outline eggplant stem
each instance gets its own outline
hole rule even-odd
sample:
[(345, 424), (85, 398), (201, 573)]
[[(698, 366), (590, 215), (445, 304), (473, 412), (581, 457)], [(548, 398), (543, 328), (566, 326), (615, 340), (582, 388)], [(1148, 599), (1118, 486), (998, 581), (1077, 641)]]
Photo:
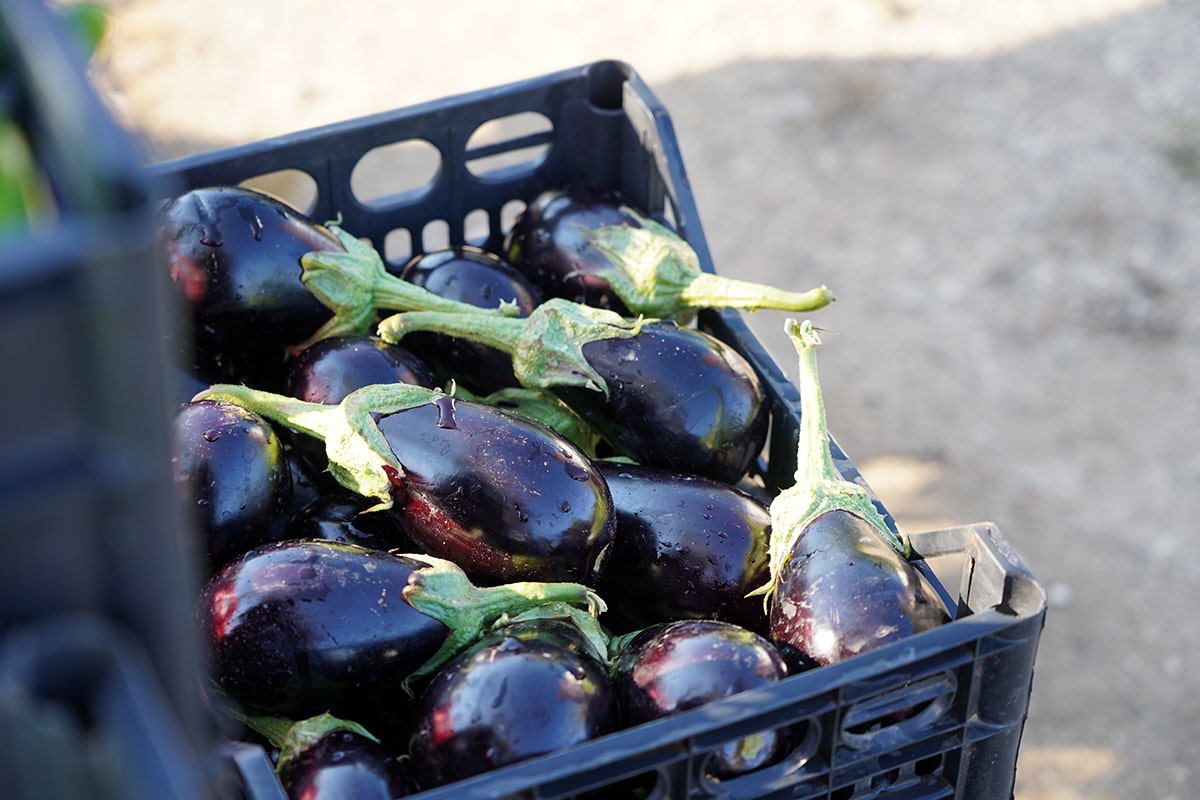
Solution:
[(836, 468), (831, 452), (825, 410), (817, 371), (816, 348), (821, 342), (818, 332), (808, 320), (800, 323), (788, 318), (785, 328), (799, 356), (798, 385), (801, 417), (797, 441), (797, 466), (794, 485), (780, 492), (770, 504), (772, 531), (770, 547), (771, 576), (767, 584), (749, 594), (764, 596), (764, 603), (769, 604), (779, 577), (796, 543), (815, 519), (831, 511), (842, 510), (859, 516), (878, 532), (880, 536), (907, 557), (911, 551), (907, 537), (893, 532), (875, 506), (869, 493), (863, 486), (845, 479)]
[(495, 348), (511, 355), (514, 376), (526, 388), (547, 388), (566, 385), (579, 386), (607, 393), (607, 384), (589, 363), (583, 353), (583, 346), (595, 341), (636, 336), (647, 319), (627, 320), (612, 311), (590, 307), (558, 298), (553, 298), (540, 304), (526, 318), (511, 318), (478, 310), (474, 313), (446, 313), (430, 311), (405, 312), (388, 317), (379, 324), (376, 334), (388, 343), (399, 343), (406, 334), (419, 331), (431, 332), (463, 338)]
[(669, 318), (679, 321), (690, 319), (700, 308), (735, 308), (748, 311), (771, 309), (796, 312), (811, 311), (824, 307), (834, 300), (833, 295), (824, 285), (803, 293), (787, 291), (770, 285), (726, 277), (703, 271), (698, 256), (688, 242), (673, 231), (655, 220), (627, 210), (639, 223), (607, 226), (592, 230), (581, 228), (580, 235), (605, 256), (612, 268), (601, 273), (615, 293), (633, 313)]
[(513, 317), (517, 312), (515, 306), (503, 302), (495, 309), (486, 309), (444, 297), (390, 273), (379, 254), (372, 246), (341, 228), (339, 222), (329, 222), (327, 226), (343, 246), (344, 251), (315, 251), (307, 253), (300, 259), (303, 270), (301, 280), (315, 297), (333, 312), (333, 317), (307, 340), (289, 349), (294, 354), (322, 339), (337, 335), (367, 335), (380, 310), (397, 311), (429, 310), (450, 313), (470, 312)]
[(585, 607), (590, 613), (597, 614), (605, 607), (601, 598), (591, 589), (581, 584), (566, 582), (519, 582), (483, 587), (474, 586), (464, 572), (452, 562), (421, 554), (420, 559), (431, 566), (413, 572), (403, 590), (404, 600), (421, 612), (444, 623), (450, 632), (439, 650), (405, 679), (403, 688), (411, 693), (411, 683), (432, 675), (500, 619), (552, 603), (563, 603)]
[(441, 391), (409, 384), (397, 383), (368, 386), (351, 393), (337, 405), (312, 403), (239, 385), (215, 385), (197, 395), (194, 400), (220, 400), (234, 403), (279, 424), (324, 442), (331, 475), (344, 487), (363, 496), (377, 499), (379, 503), (370, 510), (379, 510), (391, 506), (392, 479), (388, 474), (389, 468), (395, 475), (403, 475), (404, 471), (375, 420), (375, 415), (393, 413), (434, 401), (445, 395)]

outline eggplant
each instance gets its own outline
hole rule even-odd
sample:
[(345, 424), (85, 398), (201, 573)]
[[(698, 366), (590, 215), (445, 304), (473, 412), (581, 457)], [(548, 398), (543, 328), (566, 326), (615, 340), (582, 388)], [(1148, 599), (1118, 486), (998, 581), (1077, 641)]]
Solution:
[(314, 403), (333, 404), (341, 402), (350, 392), (368, 385), (399, 382), (434, 388), (439, 385), (437, 377), (427, 363), (406, 348), (384, 342), (373, 336), (346, 335), (326, 338), (308, 347), (293, 359), (288, 367), (286, 393), (298, 399)]
[(619, 193), (578, 185), (562, 189), (547, 190), (534, 199), (515, 221), (505, 241), (505, 257), (544, 291), (547, 297), (558, 297), (615, 311), (623, 316), (645, 316), (689, 323), (701, 308), (734, 308), (750, 311), (766, 308), (797, 312), (817, 310), (835, 299), (824, 285), (799, 294), (768, 285), (729, 278), (703, 271), (696, 251), (677, 233), (624, 202)]
[(238, 386), (214, 386), (200, 396), (236, 402), (288, 428), (325, 441), (330, 472), (344, 488), (377, 501), (370, 513), (394, 513), (420, 550), (458, 562), (471, 577), (482, 581), (559, 580), (594, 583), (602, 572), (615, 530), (610, 491), (594, 463), (573, 444), (544, 425), (481, 403), (459, 400), (440, 392), (408, 384), (372, 385), (351, 393), (339, 405), (321, 405)]
[(195, 551), (202, 557), (208, 573), (257, 546), (283, 538), (293, 508), (293, 474), (279, 437), (268, 421), (241, 406), (224, 402), (204, 400), (187, 403), (176, 412), (172, 425), (172, 469), (178, 498), (199, 540)]
[(342, 490), (320, 495), (301, 508), (291, 517), (286, 530), (286, 538), (346, 542), (374, 549), (406, 552), (416, 549), (398, 517), (389, 514), (365, 513), (372, 505), (372, 501), (355, 494)]
[(833, 462), (814, 352), (821, 338), (810, 322), (787, 321), (786, 330), (800, 357), (798, 384), (801, 397), (801, 416), (797, 447), (797, 468), (794, 485), (777, 494), (770, 504), (772, 527), (770, 580), (757, 593), (765, 594), (770, 607), (770, 634), (777, 644), (793, 649), (808, 665), (828, 665), (939, 626), (951, 619), (933, 582), (909, 560), (911, 550), (906, 536), (889, 528), (865, 488), (840, 476)]
[[(383, 342), (376, 337), (350, 334), (321, 339), (304, 348), (289, 363), (284, 392), (292, 397), (312, 403), (337, 404), (353, 391), (368, 385), (394, 383), (407, 383), (433, 389), (439, 385), (432, 370), (424, 361), (404, 347)], [(328, 464), (321, 442), (288, 431), (287, 442), (316, 473), (321, 474), (327, 472)]]
[(190, 342), (178, 344), (187, 351), (175, 354), (186, 367), (198, 359), (204, 371), (226, 381), (243, 381), (274, 390), (281, 388), (286, 369), (285, 356), (290, 345), (309, 335), (329, 318), (330, 312), (302, 283), (301, 257), (312, 252), (342, 252), (343, 245), (331, 231), (274, 196), (239, 186), (199, 187), (169, 200), (159, 213), (158, 236), (175, 293), (186, 313)]
[(409, 752), (419, 785), (426, 790), (600, 737), (616, 728), (615, 706), (602, 657), (576, 627), (563, 620), (551, 618), (514, 622), (488, 634), (448, 664), (434, 677), (416, 703)]
[(769, 423), (769, 410), (758, 375), (742, 355), (714, 336), (664, 320), (627, 320), (612, 312), (553, 298), (542, 303), (528, 318), (520, 319), (465, 313), (408, 312), (394, 315), (381, 322), (377, 334), (386, 341), (398, 342), (414, 331), (429, 330), (472, 338), (511, 353), (515, 374), (525, 387), (550, 389), (587, 422), (620, 454), (638, 463), (697, 474), (732, 483), (743, 476), (764, 447)]
[(591, 306), (609, 309), (624, 316), (631, 316), (630, 311), (604, 276), (612, 266), (604, 255), (590, 244), (585, 232), (607, 226), (639, 223), (640, 215), (614, 192), (583, 184), (576, 184), (566, 188), (545, 191), (534, 198), (514, 221), (503, 245), (504, 259), (526, 275), (548, 298), (556, 297)]
[[(641, 724), (669, 716), (784, 679), (789, 674), (785, 661), (770, 641), (737, 625), (712, 620), (681, 620), (649, 626), (614, 643), (615, 653), (611, 670), (613, 692), (625, 726)], [(775, 763), (788, 752), (790, 741), (788, 729), (761, 731), (723, 744), (711, 753), (704, 766), (707, 773), (719, 779), (731, 778)]]
[[(542, 294), (525, 276), (495, 254), (469, 246), (459, 246), (434, 251), (417, 256), (407, 263), (400, 273), (400, 277), (439, 296), (486, 309), (494, 309), (502, 305), (516, 310), (516, 316), (525, 317), (542, 301)], [(437, 370), (443, 384), (452, 380), (474, 392), (484, 394), (519, 385), (513, 373), (511, 360), (506, 353), (470, 340), (431, 333), (410, 336), (404, 344)]]
[(594, 428), (558, 397), (546, 390), (521, 387), (506, 387), (475, 399), (481, 402), (545, 424), (574, 443), (590, 458), (598, 459), (615, 455)]
[(275, 770), (280, 783), (290, 800), (388, 800), (416, 793), (416, 787), (407, 763), (357, 721), (339, 718), (327, 712), (297, 721), (285, 718), (257, 715), (242, 716), (242, 720), (279, 752)]
[(197, 620), (211, 679), (220, 690), (245, 707), (296, 718), (345, 707), (404, 703), (412, 684), (434, 673), (503, 615), (510, 615), (551, 602), (563, 602), (601, 610), (603, 604), (591, 590), (574, 583), (516, 583), (477, 588), (455, 564), (422, 554), (396, 554), (339, 542), (291, 540), (263, 546), (226, 565), (205, 584), (197, 604)]
[(500, 315), (511, 316), (517, 313), (516, 306), (498, 301), (489, 309), (441, 296), (389, 272), (380, 255), (372, 246), (343, 230), (337, 223), (331, 222), (328, 227), (341, 244), (343, 252), (315, 250), (301, 257), (302, 272), (301, 280), (313, 295), (332, 312), (332, 317), (306, 340), (292, 347), (291, 353), (297, 353), (318, 341), (335, 336), (368, 334), (376, 322), (379, 311), (435, 310), (444, 312), (489, 310)]
[(711, 618), (731, 622), (765, 634), (767, 619), (760, 600), (746, 596), (764, 582), (769, 574), (770, 515), (767, 506), (728, 484), (703, 477), (632, 464), (601, 462), (599, 467), (609, 487), (617, 518), (616, 535), (606, 571), (597, 587), (612, 612), (620, 615), (631, 629), (679, 619)]

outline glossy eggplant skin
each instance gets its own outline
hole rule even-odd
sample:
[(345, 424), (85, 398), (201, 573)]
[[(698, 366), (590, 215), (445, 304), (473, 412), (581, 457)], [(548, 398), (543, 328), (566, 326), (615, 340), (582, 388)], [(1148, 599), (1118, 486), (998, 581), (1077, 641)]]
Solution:
[[(369, 385), (396, 383), (406, 383), (433, 389), (439, 385), (433, 370), (420, 358), (404, 346), (390, 344), (372, 336), (346, 335), (322, 339), (307, 347), (289, 362), (284, 393), (301, 400), (331, 405), (339, 403), (351, 392)], [(323, 444), (310, 437), (287, 433), (284, 437), (314, 474), (327, 474), (328, 460)]]
[(292, 511), (294, 478), (285, 451), (272, 425), (258, 415), (232, 403), (204, 400), (181, 405), (173, 420), (172, 467), (178, 496), (200, 540), (197, 550), (207, 566), (208, 573), (257, 546), (283, 538)]
[(349, 797), (355, 800), (389, 800), (415, 793), (413, 782), (404, 764), (379, 743), (354, 732), (341, 730), (322, 737), (285, 765), (278, 776), (290, 800), (342, 800)]
[(417, 549), (395, 515), (382, 512), (363, 513), (374, 505), (374, 501), (346, 491), (339, 491), (320, 495), (296, 512), (288, 524), (286, 535), (288, 539), (304, 539), (343, 542), (373, 549), (411, 552)]
[(617, 517), (616, 537), (605, 575), (597, 587), (612, 613), (622, 617), (630, 630), (673, 620), (711, 618), (732, 622), (760, 633), (766, 633), (767, 620), (760, 597), (746, 597), (769, 578), (769, 541), (771, 521), (767, 506), (727, 484), (702, 477), (637, 465), (601, 461), (598, 465), (610, 489)]
[[(460, 246), (428, 252), (411, 260), (400, 273), (400, 277), (437, 295), (487, 309), (495, 309), (502, 303), (514, 304), (520, 317), (526, 317), (541, 302), (542, 292), (520, 272), (496, 255), (471, 246)], [(427, 332), (413, 334), (405, 339), (405, 345), (420, 356), (435, 369), (443, 383), (451, 379), (475, 393), (488, 394), (499, 389), (518, 386), (509, 355), (495, 348), (462, 338)]]
[(306, 348), (290, 362), (287, 375), (286, 394), (309, 402), (337, 404), (353, 391), (368, 385), (402, 382), (437, 389), (438, 381), (431, 368), (421, 359), (404, 347), (388, 344), (373, 336), (338, 336), (321, 340)]
[(795, 650), (809, 666), (832, 664), (951, 621), (933, 584), (861, 517), (843, 510), (833, 510), (814, 519), (795, 542), (777, 582), (770, 612), (770, 633), (775, 643)]
[(606, 670), (576, 628), (560, 620), (545, 619), (510, 624), (487, 636), (444, 667), (417, 701), (409, 751), (419, 785), (426, 790), (589, 740), (613, 731), (617, 720)]
[(612, 543), (616, 525), (609, 488), (597, 468), (576, 446), (546, 426), (479, 403), (446, 398), (382, 417), (377, 423), (405, 474), (394, 478), (393, 508), (412, 538), (424, 552), (457, 563), (468, 576), (481, 582), (535, 581), (570, 581), (592, 585), (599, 578)]
[[(712, 620), (682, 620), (647, 627), (628, 640), (616, 655), (612, 670), (613, 690), (625, 727), (645, 723), (781, 680), (789, 675), (786, 664), (770, 641), (739, 626)], [(786, 730), (759, 732), (721, 746), (707, 759), (706, 770), (715, 777), (728, 778), (772, 764), (786, 753), (789, 740)]]
[(402, 682), (436, 652), (450, 633), (447, 626), (414, 608), (401, 595), (411, 575), (425, 564), (412, 557), (332, 542), (286, 541), (260, 547), (216, 573), (201, 592), (196, 614), (208, 661), (209, 674), (227, 695), (250, 708), (297, 718), (353, 704), (403, 696)]
[(159, 219), (159, 240), (172, 283), (190, 321), (191, 349), (181, 355), (189, 365), (193, 357), (227, 381), (243, 381), (260, 388), (278, 391), (285, 375), (285, 350), (312, 335), (330, 316), (330, 311), (302, 284), (300, 257), (314, 250), (345, 250), (331, 231), (275, 197), (241, 186), (200, 187), (172, 199), (163, 206)]
[(556, 386), (551, 389), (621, 453), (641, 464), (707, 477), (728, 483), (737, 483), (764, 448), (770, 412), (759, 377), (747, 360), (731, 347), (708, 333), (663, 321), (645, 323), (634, 337), (601, 339), (582, 346), (585, 359), (607, 383), (608, 394), (577, 386)]
[(622, 209), (623, 202), (617, 193), (583, 185), (576, 185), (562, 189), (548, 190), (537, 196), (515, 221), (504, 243), (505, 258), (532, 281), (548, 297), (560, 297), (575, 302), (612, 310), (624, 316), (630, 315), (628, 309), (612, 289), (603, 273), (612, 267), (606, 256), (585, 239), (583, 231), (621, 224), (640, 227), (640, 222)]

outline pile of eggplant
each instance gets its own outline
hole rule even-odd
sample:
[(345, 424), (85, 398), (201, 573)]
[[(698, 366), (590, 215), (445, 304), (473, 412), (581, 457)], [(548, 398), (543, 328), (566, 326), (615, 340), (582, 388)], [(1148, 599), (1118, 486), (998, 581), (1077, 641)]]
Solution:
[[(889, 530), (862, 488), (841, 478), (832, 464), (815, 360), (818, 332), (808, 321), (786, 323), (800, 360), (801, 420), (795, 485), (771, 497), (754, 478), (768, 433), (770, 408), (756, 371), (734, 348), (694, 326), (697, 310), (714, 307), (814, 312), (834, 299), (826, 288), (794, 293), (705, 274), (685, 240), (610, 192), (571, 186), (532, 198), (498, 254), (466, 246), (425, 253), (390, 271), (374, 248), (336, 223), (319, 224), (277, 198), (238, 186), (197, 188), (165, 203), (160, 220), (162, 253), (188, 322), (170, 349), (177, 376), (173, 470), (205, 581), (196, 606), (212, 701), (235, 734), (265, 744), (276, 757), (279, 778), (291, 797), (397, 797), (442, 785), (678, 712), (864, 652), (950, 621), (936, 590), (909, 562), (906, 539)], [(705, 766), (718, 781), (778, 762), (796, 742), (782, 729), (727, 743)]]

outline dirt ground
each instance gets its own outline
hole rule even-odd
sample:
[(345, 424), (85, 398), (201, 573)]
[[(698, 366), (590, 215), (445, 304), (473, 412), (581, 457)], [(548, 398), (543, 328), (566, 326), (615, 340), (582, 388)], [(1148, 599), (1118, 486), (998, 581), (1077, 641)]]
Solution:
[[(796, 288), (826, 282), (840, 299), (813, 319), (836, 333), (822, 350), (821, 369), (833, 432), (901, 523), (914, 530), (986, 519), (996, 523), (1046, 587), (1051, 601), (1017, 775), (1019, 800), (1105, 800), (1195, 798), (1200, 732), (1200, 626), (1186, 616), (1200, 605), (1200, 563), (1192, 556), (1200, 510), (1200, 51), (1200, 3), (1121, 0), (939, 2), (864, 0), (554, 3), (355, 1), (333, 5), (305, 0), (187, 3), (164, 0), (117, 0), (111, 35), (95, 66), (97, 81), (119, 116), (144, 138), (151, 159), (239, 143), (613, 57), (636, 67), (671, 112), (718, 271)], [(796, 371), (779, 315), (761, 311), (750, 324), (789, 376)]]

